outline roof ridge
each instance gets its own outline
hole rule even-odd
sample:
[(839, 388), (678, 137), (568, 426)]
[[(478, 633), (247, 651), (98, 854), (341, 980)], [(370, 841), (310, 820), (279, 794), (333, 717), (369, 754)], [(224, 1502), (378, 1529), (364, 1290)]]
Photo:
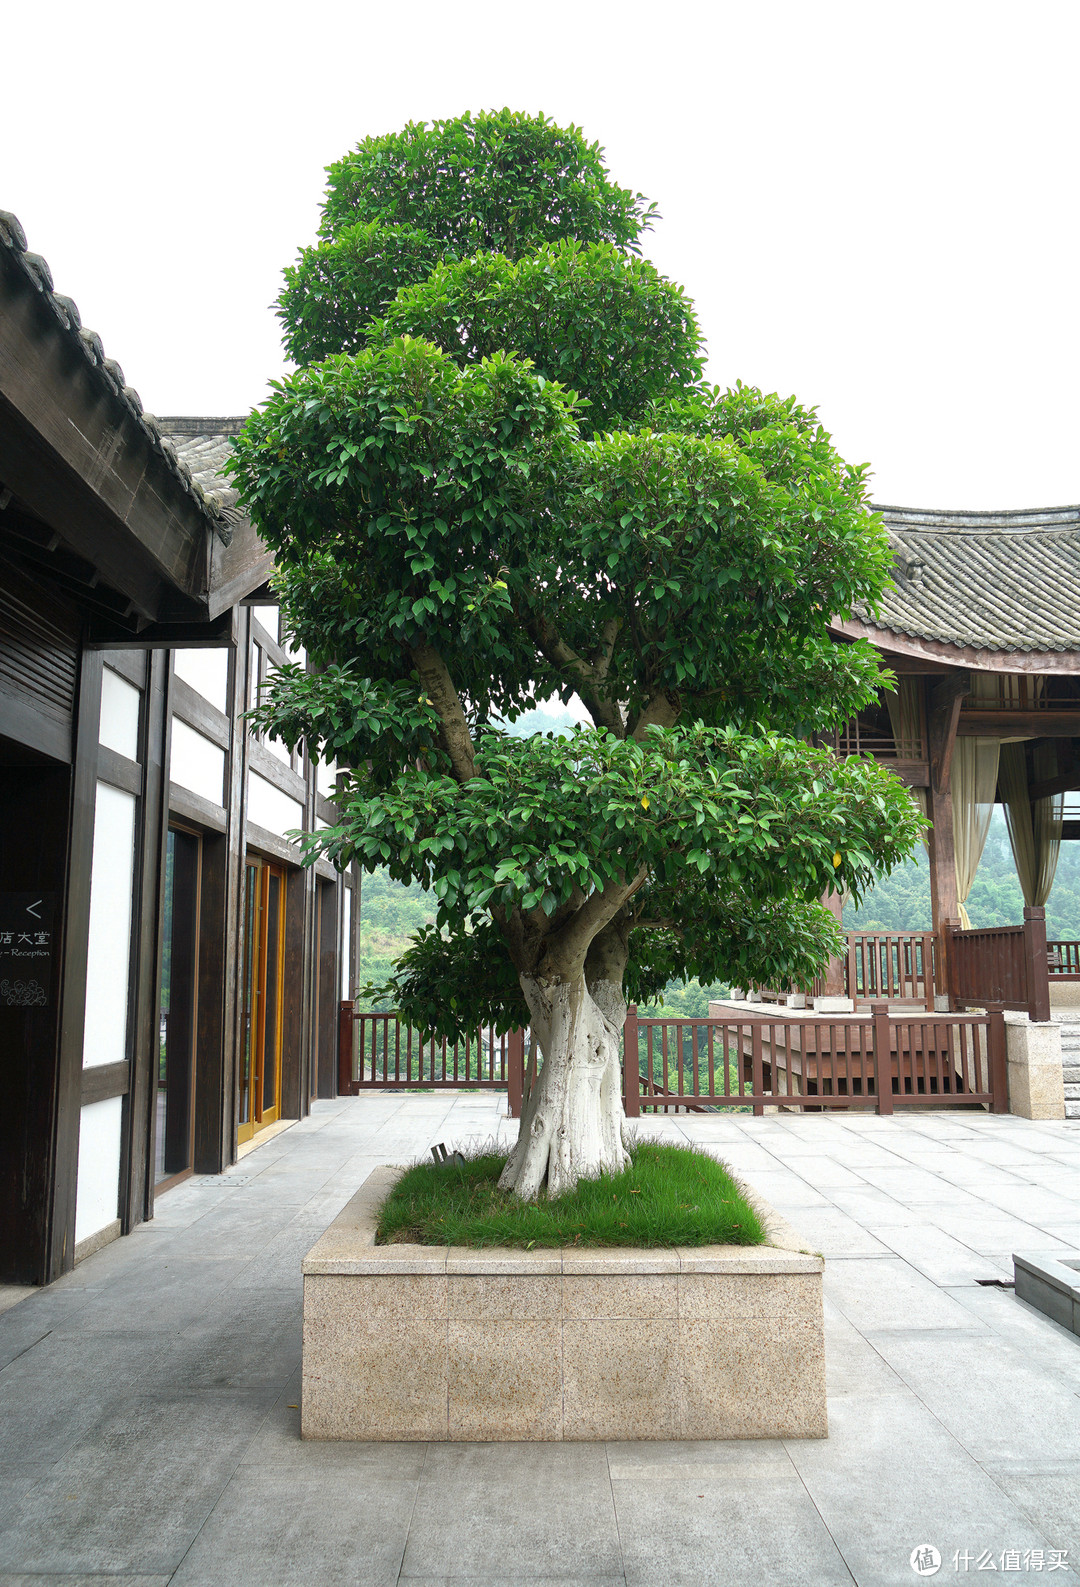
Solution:
[(248, 414), (236, 416), (201, 416), (179, 415), (157, 416), (158, 426), (167, 433), (193, 436), (206, 435), (229, 436), (238, 435), (247, 421)]

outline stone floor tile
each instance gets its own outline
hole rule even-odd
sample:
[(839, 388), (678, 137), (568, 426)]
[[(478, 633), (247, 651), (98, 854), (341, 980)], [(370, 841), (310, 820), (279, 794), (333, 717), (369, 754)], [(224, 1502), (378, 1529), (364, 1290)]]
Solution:
[[(893, 1328), (909, 1331), (913, 1329), (943, 1332), (985, 1332), (985, 1325), (954, 1299), (900, 1258), (891, 1255), (881, 1260), (826, 1260), (824, 1294), (864, 1336)], [(947, 1358), (952, 1348), (951, 1339), (946, 1349), (939, 1338), (937, 1347)]]
[(891, 1168), (867, 1168), (859, 1171), (867, 1182), (908, 1206), (948, 1203), (957, 1206), (978, 1207), (978, 1198), (959, 1187), (951, 1185), (941, 1177), (925, 1170), (910, 1166)]
[[(826, 1523), (857, 1582), (913, 1581), (907, 1556), (917, 1540), (956, 1548), (973, 1547), (978, 1535), (1077, 1549), (1074, 1422), (1080, 1423), (1080, 1352), (1073, 1337), (1005, 1291), (974, 1284), (984, 1267), (1008, 1277), (1013, 1250), (1080, 1248), (1075, 1188), (1080, 1179), (1080, 1130), (995, 1116), (916, 1110), (898, 1116), (671, 1115), (642, 1120), (640, 1135), (695, 1139), (780, 1207), (807, 1241), (827, 1249), (825, 1321), (831, 1438), (803, 1443), (440, 1446), (301, 1441), (296, 1360), (301, 1256), (375, 1165), (424, 1157), (432, 1140), (513, 1138), (495, 1095), (381, 1096), (318, 1103), (312, 1116), (259, 1148), (219, 1182), (188, 1181), (160, 1198), (157, 1219), (0, 1316), (0, 1549), (0, 1583), (44, 1583), (160, 1580), (176, 1561), (181, 1587), (236, 1578), (236, 1537), (251, 1538), (249, 1582), (394, 1580), (393, 1546), (411, 1587), (504, 1587), (524, 1581), (556, 1587), (647, 1581), (758, 1580), (830, 1581), (837, 1553), (820, 1553)], [(740, 1518), (789, 1481), (794, 1459), (824, 1522), (802, 1497), (795, 1506), (790, 1551), (801, 1563), (755, 1561)], [(668, 1491), (666, 1519), (640, 1538), (630, 1520), (620, 1549), (611, 1482), (625, 1499)], [(1057, 1222), (1029, 1222), (998, 1205), (991, 1194), (1019, 1191), (1032, 1217), (1056, 1199)], [(369, 1547), (356, 1529), (355, 1500), (367, 1494), (381, 1537)], [(750, 1531), (775, 1538), (774, 1504)], [(326, 1511), (322, 1543), (309, 1523)], [(689, 1569), (685, 1536), (699, 1539)], [(161, 1492), (184, 1498), (163, 1512)]]
[(128, 1394), (111, 1399), (57, 1460), (46, 1478), (29, 1489), (0, 1522), (0, 1568), (11, 1571), (164, 1572), (176, 1568), (225, 1488), (242, 1455), (274, 1401), (271, 1395), (233, 1391), (212, 1395)]
[(925, 1220), (923, 1209), (915, 1210), (876, 1188), (863, 1184), (860, 1188), (852, 1190), (836, 1188), (829, 1191), (829, 1202), (875, 1235), (879, 1228), (910, 1225), (922, 1226)]
[(161, 1367), (169, 1355), (169, 1341), (154, 1335), (109, 1334), (78, 1332), (65, 1335), (52, 1330), (0, 1372), (0, 1470), (16, 1471), (25, 1463), (54, 1463), (94, 1423), (114, 1395), (125, 1392), (135, 1378)]
[(391, 1587), (397, 1580), (416, 1497), (417, 1479), (389, 1480), (360, 1469), (319, 1467), (317, 1482), (298, 1483), (296, 1472), (289, 1467), (246, 1465), (240, 1468), (174, 1574), (171, 1587), (235, 1587), (238, 1580), (256, 1587)]
[(127, 1272), (113, 1284), (88, 1294), (81, 1309), (73, 1316), (72, 1327), (82, 1333), (153, 1333), (162, 1338), (200, 1320), (215, 1304), (251, 1258), (239, 1250), (227, 1259), (202, 1256), (195, 1247), (183, 1254), (151, 1255), (141, 1271)]
[(759, 1467), (770, 1462), (785, 1473), (790, 1464), (782, 1441), (777, 1439), (733, 1439), (718, 1441), (683, 1440), (665, 1441), (625, 1441), (609, 1440), (605, 1445), (610, 1480), (683, 1479), (690, 1481), (706, 1477), (725, 1480), (749, 1458)]
[[(403, 1587), (518, 1587), (523, 1580), (527, 1580), (530, 1587), (625, 1587), (626, 1578), (621, 1570), (617, 1575), (580, 1575), (576, 1574), (526, 1577), (501, 1575), (458, 1575), (418, 1576), (402, 1574), (398, 1579)], [(572, 1553), (572, 1546), (566, 1552)]]
[(1047, 1462), (1026, 1463), (988, 1463), (987, 1472), (1013, 1502), (1039, 1525), (1041, 1530), (1054, 1538), (1054, 1548), (1069, 1550), (1071, 1571), (1075, 1571), (1080, 1563), (1080, 1464), (1058, 1464)]
[[(838, 1208), (831, 1206), (808, 1206), (799, 1209), (796, 1214), (785, 1213), (802, 1239), (815, 1251), (827, 1257), (848, 1257), (888, 1255), (888, 1248), (863, 1226)], [(749, 1175), (748, 1180), (753, 1188), (755, 1176)]]
[(707, 1475), (619, 1477), (612, 1480), (628, 1587), (745, 1587), (751, 1583), (814, 1583), (816, 1587), (849, 1587), (851, 1577), (839, 1551), (792, 1465), (747, 1450), (742, 1460)]
[(1012, 1263), (1002, 1258), (995, 1258), (974, 1252), (969, 1247), (936, 1227), (913, 1227), (909, 1225), (878, 1229), (878, 1238), (911, 1266), (941, 1288), (973, 1283), (982, 1278), (1012, 1277)]
[(941, 1338), (930, 1332), (905, 1332), (898, 1329), (874, 1333), (872, 1340), (881, 1355), (966, 1450), (978, 1461), (1050, 1459), (1080, 1462), (1080, 1406), (1072, 1385), (1055, 1370), (1053, 1360), (1032, 1348), (1023, 1350), (994, 1330), (951, 1334), (948, 1351), (941, 1349)]
[(623, 1567), (604, 1445), (599, 1443), (509, 1444), (432, 1444), (421, 1479), (402, 1571), (403, 1576), (508, 1576), (515, 1580), (557, 1576), (568, 1568), (584, 1576), (619, 1575)]
[(169, 1587), (170, 1574), (154, 1574), (74, 1573), (25, 1574), (0, 1571), (0, 1587)]
[[(754, 1169), (749, 1171), (735, 1170), (736, 1176), (749, 1185), (752, 1180), (753, 1189), (770, 1203), (778, 1208), (805, 1207), (829, 1207), (828, 1198), (789, 1168), (777, 1167), (766, 1169)], [(714, 1153), (723, 1160), (723, 1146)]]
[(1044, 1230), (985, 1204), (981, 1210), (942, 1208), (933, 1210), (932, 1223), (974, 1251), (989, 1255), (1003, 1254), (1010, 1257), (1014, 1251), (1052, 1250), (1065, 1247), (1073, 1242), (1062, 1238), (1060, 1229), (1048, 1227)]
[(1019, 1219), (1040, 1227), (1049, 1224), (1073, 1227), (1080, 1237), (1080, 1206), (1066, 1198), (1037, 1185), (1013, 1187), (988, 1186), (979, 1193), (989, 1205)]
[(835, 1189), (856, 1190), (865, 1186), (866, 1182), (857, 1171), (828, 1156), (820, 1155), (820, 1147), (818, 1153), (809, 1153), (788, 1159), (789, 1171), (814, 1189), (828, 1193)]
[(807, 1490), (859, 1587), (899, 1587), (917, 1580), (909, 1561), (916, 1545), (931, 1544), (940, 1551), (949, 1581), (955, 1580), (954, 1552), (1054, 1546), (1049, 1536), (993, 1481), (912, 1393), (876, 1397), (868, 1406), (854, 1397), (830, 1406), (830, 1440), (791, 1442), (786, 1446)]

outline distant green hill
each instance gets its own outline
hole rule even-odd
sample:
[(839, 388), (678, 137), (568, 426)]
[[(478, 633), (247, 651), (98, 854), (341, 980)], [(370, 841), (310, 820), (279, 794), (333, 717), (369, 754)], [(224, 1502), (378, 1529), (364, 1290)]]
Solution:
[[(857, 910), (849, 906), (844, 912), (844, 924), (848, 929), (890, 931), (929, 930), (931, 926), (929, 871), (926, 853), (920, 848), (917, 857), (880, 882)], [(1021, 922), (1023, 899), (1014, 865), (1003, 812), (997, 806), (992, 819), (988, 838), (966, 907), (973, 926), (986, 927)], [(1049, 938), (1080, 939), (1080, 843), (1062, 843), (1055, 881), (1047, 907), (1047, 933)]]

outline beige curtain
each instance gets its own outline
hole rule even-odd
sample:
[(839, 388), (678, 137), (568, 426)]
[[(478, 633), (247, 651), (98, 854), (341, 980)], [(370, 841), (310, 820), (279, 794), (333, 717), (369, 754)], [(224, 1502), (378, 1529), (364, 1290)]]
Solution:
[[(922, 679), (903, 678), (897, 679), (897, 690), (882, 692), (888, 710), (898, 759), (922, 760), (926, 758)], [(918, 788), (908, 790), (921, 815), (926, 816), (928, 805), (926, 789)], [(924, 831), (921, 838), (925, 849), (928, 845), (928, 837)]]
[(954, 747), (951, 778), (955, 864), (960, 918), (963, 929), (970, 929), (971, 924), (965, 906), (985, 844), (994, 805), (999, 765), (999, 739), (991, 738), (958, 736)]
[[(1011, 846), (1025, 902), (1030, 906), (1045, 906), (1054, 881), (1060, 849), (1064, 794), (1030, 801), (1025, 752), (1021, 742), (1002, 745), (1000, 760), (1000, 782)], [(1057, 745), (1043, 742), (1033, 748), (1033, 772), (1035, 782), (1047, 781), (1058, 773)]]

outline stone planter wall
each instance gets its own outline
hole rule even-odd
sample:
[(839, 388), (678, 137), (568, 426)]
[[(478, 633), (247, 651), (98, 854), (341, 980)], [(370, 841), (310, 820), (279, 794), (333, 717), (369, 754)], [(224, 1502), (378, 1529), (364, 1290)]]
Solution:
[[(826, 1436), (821, 1258), (787, 1246), (519, 1251), (374, 1244), (375, 1213), (398, 1171), (384, 1168), (373, 1173), (304, 1260), (303, 1437), (316, 1439), (471, 1440), (717, 1439)], [(770, 1238), (798, 1243), (771, 1214)]]

